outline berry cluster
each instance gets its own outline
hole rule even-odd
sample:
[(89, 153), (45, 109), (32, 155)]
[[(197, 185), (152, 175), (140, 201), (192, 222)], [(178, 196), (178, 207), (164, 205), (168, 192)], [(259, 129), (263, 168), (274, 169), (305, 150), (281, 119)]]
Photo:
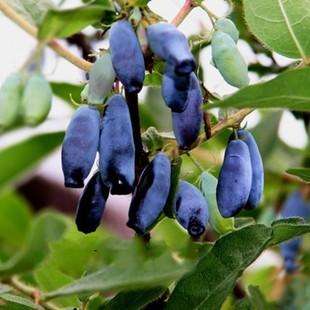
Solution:
[(242, 130), (238, 130), (236, 133), (232, 134), (225, 153), (224, 162), (219, 175), (219, 180), (217, 188), (217, 199), (219, 211), (223, 217), (231, 217), (238, 213), (242, 208), (249, 209), (255, 208), (259, 203), (263, 192), (264, 182), (264, 173), (262, 159), (258, 148), (253, 136), (248, 131)]
[[(99, 154), (99, 170), (93, 175), (82, 193), (77, 210), (76, 221), (78, 229), (85, 233), (93, 232), (98, 227), (109, 194), (132, 194), (127, 225), (141, 235), (146, 235), (164, 214), (175, 219), (194, 237), (199, 237), (205, 230), (209, 215), (207, 200), (197, 188), (185, 181), (178, 181), (181, 163), (174, 156), (172, 160), (162, 151), (154, 155), (150, 163), (146, 164), (141, 174), (137, 176), (135, 140), (130, 105), (121, 94), (113, 94), (112, 90), (116, 79), (121, 82), (127, 94), (137, 94), (142, 88), (145, 75), (145, 66), (143, 54), (134, 30), (128, 21), (121, 20), (114, 23), (110, 30), (110, 51), (96, 60), (89, 74), (89, 82), (81, 94), (83, 101), (89, 105), (78, 108), (68, 127), (63, 144), (62, 153), (62, 164), (66, 187), (82, 187), (94, 163), (98, 151)], [(202, 121), (202, 108), (203, 98), (199, 81), (195, 73), (196, 64), (186, 38), (175, 26), (165, 23), (158, 23), (147, 27), (146, 32), (149, 47), (154, 55), (166, 63), (162, 81), (162, 96), (167, 106), (171, 109), (173, 129), (179, 148), (184, 151), (190, 149), (198, 137)], [(243, 207), (254, 208), (259, 202), (263, 188), (263, 170), (261, 158), (256, 144), (252, 136), (244, 130), (238, 130), (238, 139), (229, 142), (219, 180), (217, 194), (219, 209), (224, 217), (233, 216)], [(226, 56), (219, 49), (219, 45), (231, 48), (231, 40), (234, 45), (239, 33), (226, 19), (218, 22), (212, 41), (213, 59), (220, 71)], [(230, 82), (239, 86), (247, 84), (242, 76), (240, 82)], [(218, 43), (217, 36), (224, 36), (224, 43)], [(235, 81), (229, 73), (224, 79)], [(105, 102), (103, 110), (101, 104)]]

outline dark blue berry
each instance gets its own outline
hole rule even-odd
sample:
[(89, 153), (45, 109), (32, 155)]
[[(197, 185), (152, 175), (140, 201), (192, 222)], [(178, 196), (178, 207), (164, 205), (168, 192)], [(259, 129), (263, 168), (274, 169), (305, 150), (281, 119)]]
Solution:
[[(240, 139), (247, 144), (250, 154), (252, 169), (252, 181), (250, 195), (245, 208), (250, 209), (257, 207), (261, 199), (263, 191), (264, 185), (264, 171), (262, 159), (257, 145), (255, 140), (251, 133), (245, 130), (238, 130), (237, 134)], [(230, 137), (233, 138), (234, 134)]]
[(115, 95), (108, 99), (107, 106), (103, 119), (102, 128), (100, 137), (99, 154), (99, 165), (102, 179), (105, 184), (113, 189), (113, 193), (117, 192), (117, 188), (126, 188), (127, 192), (131, 193), (135, 177), (135, 152), (132, 129), (129, 111), (125, 99), (120, 95)]
[(95, 231), (100, 224), (106, 201), (108, 197), (109, 193), (109, 188), (104, 185), (101, 179), (100, 173), (96, 172), (92, 177), (87, 184), (80, 198), (78, 205), (76, 216), (76, 223), (78, 230), (86, 234)]
[(226, 149), (224, 160), (218, 179), (217, 192), (216, 192), (218, 207), (220, 212), (223, 217), (231, 217), (238, 213), (246, 204), (250, 194), (252, 179), (252, 171), (250, 155), (248, 147), (242, 140), (234, 140), (230, 141)]
[(152, 161), (143, 171), (133, 195), (129, 211), (129, 219), (127, 225), (135, 230), (139, 234), (144, 235), (153, 227), (162, 213), (168, 198), (170, 186), (171, 170), (171, 166), (170, 161), (164, 153), (158, 153)]
[(178, 190), (175, 197), (175, 203), (174, 210), (176, 218), (181, 225), (187, 230), (190, 235), (194, 237), (198, 237), (204, 233), (208, 220), (208, 206), (206, 201), (202, 194), (196, 187), (189, 183), (185, 181), (180, 181), (178, 186)]
[(166, 68), (166, 71), (163, 77), (162, 86), (162, 95), (165, 102), (168, 107), (174, 112), (183, 112), (186, 108), (188, 103), (188, 99), (187, 101), (190, 85), (190, 75), (177, 75), (169, 64)]
[(174, 67), (175, 73), (182, 75), (186, 75), (190, 73), (195, 70), (196, 66), (194, 58), (190, 50), (188, 42), (186, 37), (174, 26), (170, 24), (166, 23), (158, 23), (153, 25), (152, 25), (147, 28), (147, 36), (149, 45), (154, 54), (166, 61)]
[[(310, 202), (307, 202), (302, 196), (301, 191), (295, 191), (288, 197), (284, 204), (282, 208), (281, 215), (282, 218), (295, 217), (300, 217), (306, 220), (310, 219)], [(281, 243), (280, 247), (281, 253), (284, 260), (284, 266), (287, 273), (292, 273), (298, 269), (298, 265), (296, 261), (297, 257), (299, 253), (302, 242), (302, 237), (298, 237), (291, 240)]]
[(75, 112), (67, 129), (62, 148), (62, 168), (64, 175), (64, 182), (66, 187), (83, 187), (85, 178), (87, 177), (93, 165), (98, 147), (100, 130), (100, 112), (96, 109), (84, 106), (86, 107), (81, 107)]
[(172, 112), (172, 118), (173, 130), (177, 141), (181, 149), (189, 149), (191, 145), (195, 142), (198, 137), (202, 121), (202, 112), (201, 107), (203, 100), (202, 94), (200, 88), (199, 82), (195, 74), (193, 72), (190, 76), (190, 87), (189, 91), (186, 105), (187, 105), (186, 109), (182, 112)]
[(117, 76), (124, 86), (126, 91), (136, 93), (140, 91), (143, 85), (145, 74), (145, 65), (141, 47), (134, 31), (131, 25), (128, 21), (122, 20), (114, 23), (111, 28), (109, 38), (112, 63)]

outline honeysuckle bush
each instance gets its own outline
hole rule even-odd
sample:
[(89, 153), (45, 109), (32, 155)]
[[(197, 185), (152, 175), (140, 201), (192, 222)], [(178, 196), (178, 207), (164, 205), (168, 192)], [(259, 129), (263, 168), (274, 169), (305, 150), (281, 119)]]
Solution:
[[(89, 71), (93, 64), (63, 48), (58, 39), (68, 39), (88, 26), (100, 31), (104, 40), (113, 22), (128, 18), (136, 30), (145, 57), (146, 73), (143, 86), (146, 92), (137, 109), (141, 119), (134, 119), (141, 127), (144, 156), (151, 158), (160, 151), (167, 152), (177, 167), (182, 157), (180, 177), (196, 186), (208, 203), (209, 218), (206, 233), (198, 239), (191, 238), (175, 219), (161, 218), (151, 231), (150, 240), (137, 235), (130, 240), (123, 240), (111, 233), (102, 225), (93, 233), (85, 235), (77, 230), (72, 216), (64, 215), (51, 209), (34, 214), (30, 205), (17, 193), (14, 184), (41, 160), (61, 145), (64, 137), (64, 131), (37, 134), (0, 151), (0, 275), (1, 281), (0, 292), (1, 306), (8, 309), (123, 309), (165, 308), (172, 309), (266, 309), (289, 308), (306, 309), (309, 304), (309, 240), (310, 224), (299, 217), (281, 218), (281, 204), (297, 189), (305, 200), (309, 199), (309, 140), (303, 150), (296, 149), (283, 142), (277, 134), (283, 111), (288, 110), (304, 123), (309, 133), (310, 90), (308, 86), (310, 79), (310, 38), (309, 6), (306, 0), (282, 1), (227, 0), (228, 8), (226, 16), (215, 16), (210, 10), (207, 1), (186, 1), (171, 23), (178, 26), (195, 7), (201, 7), (214, 26), (189, 38), (191, 51), (195, 58), (203, 96), (204, 124), (196, 141), (189, 149), (178, 149), (171, 127), (170, 112), (162, 101), (160, 91), (164, 70), (163, 62), (147, 49), (144, 28), (164, 20), (149, 8), (149, 1), (140, 0), (124, 1), (97, 0), (84, 2), (80, 7), (65, 10), (49, 1), (4, 0), (0, 2), (0, 10), (15, 23), (39, 40), (38, 47), (21, 69), (16, 83), (18, 92), (7, 100), (10, 113), (0, 115), (1, 134), (22, 126), (35, 125), (43, 121), (50, 107), (49, 92), (67, 102), (74, 110), (79, 104), (88, 103), (86, 83), (74, 85), (64, 81), (46, 83), (40, 67), (43, 50), (47, 45), (82, 70)], [(265, 183), (263, 198), (258, 207), (252, 210), (243, 210), (234, 217), (223, 218), (218, 208), (216, 195), (217, 179), (222, 162), (221, 156), (233, 129), (238, 128), (242, 120), (255, 109), (260, 113), (260, 121), (251, 131), (256, 140), (264, 163)], [(227, 82), (238, 87), (231, 95), (222, 97), (209, 90), (203, 78), (207, 60), (201, 57), (201, 52), (212, 44), (211, 35), (223, 28), (216, 22), (222, 17), (226, 17), (233, 21), (239, 32), (239, 37), (248, 44), (257, 57), (262, 54), (269, 59), (270, 66), (263, 65), (258, 60), (248, 65), (248, 71), (262, 81), (254, 85), (246, 86), (248, 79), (245, 64), (241, 58), (231, 60), (236, 67), (221, 63), (221, 58), (213, 57), (214, 64)], [(284, 265), (247, 269), (266, 249), (280, 254), (278, 244), (305, 235), (302, 249), (296, 255), (297, 271), (289, 272)], [(33, 76), (39, 76), (41, 80), (34, 92), (35, 103), (31, 105), (29, 90), (20, 109), (15, 108), (19, 103), (18, 95)], [(275, 61), (274, 52), (293, 59), (290, 65), (281, 66)], [(239, 49), (234, 45), (235, 31), (230, 38), (222, 34), (213, 38), (226, 40), (237, 54)], [(111, 93), (123, 93), (122, 85), (117, 80)], [(237, 75), (237, 82), (234, 69), (243, 68)], [(136, 173), (141, 174), (143, 163)], [(214, 107), (219, 108), (219, 113), (214, 113)], [(109, 74), (109, 83), (113, 84), (113, 80)], [(94, 51), (99, 55), (106, 51)]]

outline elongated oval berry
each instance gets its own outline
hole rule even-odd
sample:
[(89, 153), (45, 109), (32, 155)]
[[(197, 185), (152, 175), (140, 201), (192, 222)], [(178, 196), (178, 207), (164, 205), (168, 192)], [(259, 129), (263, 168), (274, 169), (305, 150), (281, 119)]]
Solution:
[(189, 183), (185, 181), (180, 181), (175, 199), (175, 205), (174, 209), (176, 218), (181, 225), (187, 230), (190, 235), (194, 237), (198, 237), (204, 233), (208, 220), (208, 205), (205, 199), (200, 191), (196, 187)]
[(247, 66), (236, 45), (233, 39), (227, 34), (221, 31), (215, 31), (212, 37), (211, 45), (212, 49), (212, 58), (214, 63), (226, 82), (233, 86), (240, 88), (249, 85), (249, 80)]
[(177, 75), (171, 65), (166, 66), (166, 71), (163, 77), (162, 86), (162, 90), (161, 88), (163, 98), (167, 106), (174, 112), (183, 112), (186, 108), (189, 101), (187, 100), (190, 86), (190, 79), (191, 75)]
[(295, 217), (300, 217), (306, 220), (310, 218), (310, 201), (306, 201), (303, 197), (300, 191), (295, 191), (288, 197), (283, 206), (281, 212), (281, 216), (282, 218)]
[[(252, 209), (257, 207), (261, 199), (263, 191), (264, 185), (264, 169), (262, 159), (258, 147), (254, 138), (251, 133), (245, 130), (238, 130), (238, 136), (241, 140), (247, 144), (249, 151), (251, 160), (252, 172), (252, 181), (250, 194), (247, 203), (245, 207), (247, 209)], [(234, 134), (230, 137), (233, 138)]]
[(1, 131), (13, 125), (17, 118), (18, 118), (21, 100), (22, 90), (22, 77), (18, 72), (13, 74), (9, 75), (1, 86), (0, 91), (0, 131)]
[(51, 108), (52, 96), (52, 90), (48, 82), (43, 75), (39, 73), (34, 73), (29, 79), (26, 84), (23, 95), (22, 100), (22, 106), (23, 118), (26, 124), (33, 126), (38, 124), (45, 120)]
[(180, 75), (186, 75), (190, 73), (195, 70), (196, 66), (194, 58), (192, 54), (186, 37), (173, 25), (166, 23), (159, 23), (148, 26), (147, 31), (147, 36), (149, 45), (154, 54), (166, 61), (174, 67), (176, 73)]
[[(300, 191), (294, 191), (288, 198), (285, 202), (282, 208), (281, 215), (282, 218), (294, 217), (298, 216), (303, 218), (307, 221), (310, 217), (310, 202), (305, 201)], [(284, 260), (284, 266), (287, 273), (292, 273), (298, 269), (297, 257), (299, 253), (302, 242), (302, 237), (298, 237), (291, 240), (281, 243), (280, 248), (282, 256)]]
[(67, 129), (62, 148), (62, 168), (64, 175), (64, 182), (66, 187), (71, 187), (76, 188), (84, 186), (84, 180), (88, 175), (93, 165), (98, 147), (99, 142), (100, 124), (100, 114), (97, 109), (84, 106), (78, 109), (74, 114)]
[(145, 65), (141, 47), (134, 31), (131, 25), (128, 21), (122, 20), (114, 23), (111, 28), (109, 42), (110, 40), (110, 47), (112, 63), (117, 76), (124, 86), (127, 91), (136, 93), (140, 91), (143, 85), (145, 74)]
[(124, 187), (127, 188), (127, 192), (131, 193), (135, 177), (135, 152), (132, 129), (129, 111), (125, 99), (120, 95), (114, 95), (108, 100), (102, 124), (102, 129), (100, 137), (99, 156), (99, 162), (100, 170), (103, 182), (110, 187), (112, 187), (114, 191), (121, 186), (124, 191)]
[(191, 74), (190, 88), (188, 94), (187, 103), (187, 107), (182, 113), (172, 112), (172, 116), (173, 130), (177, 141), (181, 149), (187, 149), (195, 142), (198, 137), (201, 125), (202, 119), (202, 113), (201, 106), (203, 99), (198, 79), (194, 73)]
[(109, 55), (108, 53), (103, 56), (97, 59), (93, 65), (89, 73), (89, 85), (87, 97), (88, 104), (102, 104), (107, 96), (111, 93), (112, 88), (115, 78), (115, 73), (112, 65), (110, 53)]
[(155, 157), (152, 161), (143, 171), (133, 195), (129, 211), (129, 219), (127, 225), (133, 229), (139, 234), (144, 235), (151, 229), (161, 215), (166, 204), (169, 193), (170, 185), (171, 166), (168, 158), (165, 154), (160, 152)]
[(235, 141), (230, 141), (226, 149), (224, 160), (218, 179), (217, 192), (216, 192), (218, 207), (220, 212), (223, 217), (231, 217), (238, 213), (246, 204), (250, 194), (252, 179), (252, 171), (250, 155), (248, 147), (242, 140), (233, 140)]
[(89, 233), (94, 232), (100, 224), (103, 212), (104, 212), (105, 204), (109, 194), (109, 188), (104, 185), (101, 179), (100, 172), (96, 172), (91, 178), (83, 191), (79, 200), (75, 221), (77, 226), (78, 230), (86, 234)]
[(221, 18), (217, 20), (216, 21), (214, 25), (215, 30), (218, 30), (223, 32), (227, 34), (233, 39), (236, 44), (239, 38), (239, 32), (235, 25), (230, 19), (225, 18)]

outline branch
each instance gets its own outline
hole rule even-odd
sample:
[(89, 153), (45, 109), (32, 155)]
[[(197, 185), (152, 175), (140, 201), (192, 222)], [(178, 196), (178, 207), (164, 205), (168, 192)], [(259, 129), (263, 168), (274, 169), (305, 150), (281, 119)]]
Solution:
[[(249, 114), (254, 111), (254, 109), (246, 108), (245, 108), (231, 115), (227, 118), (221, 121), (211, 128), (210, 138), (209, 139), (215, 136), (221, 132), (223, 130), (227, 128), (236, 126), (240, 124), (245, 117)], [(201, 144), (208, 140), (205, 133), (202, 133), (198, 138), (196, 142), (192, 145), (191, 149), (193, 149), (197, 147)], [(188, 150), (184, 151), (180, 150), (180, 154), (188, 152)]]
[(130, 115), (133, 133), (134, 142), (135, 148), (135, 155), (136, 177), (136, 182), (144, 168), (148, 163), (148, 157), (146, 153), (143, 148), (143, 145), (141, 137), (141, 130), (139, 113), (138, 100), (138, 94), (134, 93), (129, 93), (125, 90), (125, 95)]
[(185, 2), (181, 9), (180, 10), (177, 14), (173, 19), (171, 23), (172, 24), (176, 26), (180, 25), (182, 22), (191, 11), (193, 9), (194, 5), (193, 6), (192, 0), (185, 0)]
[(9, 279), (8, 284), (14, 288), (14, 289), (23, 294), (28, 296), (33, 299), (36, 304), (40, 304), (42, 306), (46, 309), (51, 310), (61, 310), (57, 306), (49, 302), (45, 302), (41, 300), (40, 299), (40, 291), (37, 289), (33, 287), (27, 285), (22, 282), (15, 276), (13, 276), (13, 277)]
[[(6, 16), (33, 37), (37, 38), (38, 31), (37, 28), (29, 23), (12, 8), (8, 4), (1, 0), (0, 1), (0, 9), (3, 13)], [(92, 65), (91, 63), (84, 60), (70, 52), (69, 50), (62, 46), (55, 40), (51, 40), (48, 44), (49, 47), (54, 50), (57, 54), (66, 59), (73, 64), (79, 68), (85, 71), (89, 71)]]

